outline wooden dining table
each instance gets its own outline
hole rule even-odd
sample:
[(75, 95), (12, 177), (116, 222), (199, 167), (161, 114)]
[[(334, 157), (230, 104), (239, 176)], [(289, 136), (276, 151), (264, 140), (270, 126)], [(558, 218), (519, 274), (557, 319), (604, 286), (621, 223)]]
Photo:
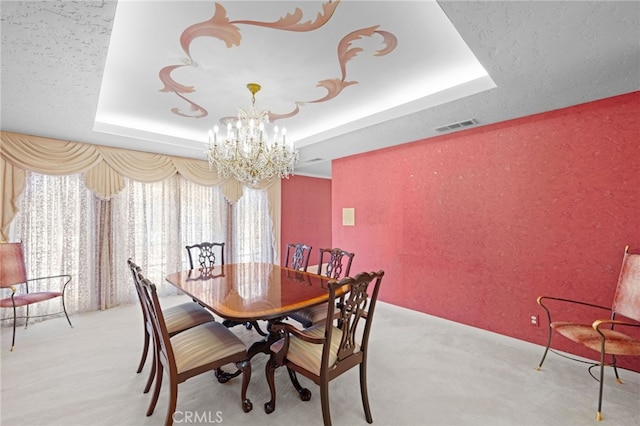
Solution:
[[(264, 338), (252, 344), (247, 351), (250, 359), (258, 353), (269, 353), (269, 346), (282, 337), (271, 331), (271, 325), (282, 320), (292, 313), (302, 309), (326, 303), (329, 297), (327, 282), (331, 280), (324, 276), (300, 271), (269, 263), (240, 263), (219, 265), (213, 267), (179, 271), (166, 276), (166, 281), (217, 315), (225, 320), (226, 324), (245, 324), (258, 321), (267, 321), (267, 331)], [(338, 290), (337, 297), (342, 294)]]

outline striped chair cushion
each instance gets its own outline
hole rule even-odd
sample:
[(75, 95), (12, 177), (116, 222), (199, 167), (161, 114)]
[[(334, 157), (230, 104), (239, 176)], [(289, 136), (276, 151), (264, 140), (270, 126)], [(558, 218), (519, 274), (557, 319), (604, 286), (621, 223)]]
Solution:
[(179, 333), (171, 338), (171, 343), (174, 353), (176, 364), (178, 374), (192, 369), (224, 358), (239, 353), (244, 353), (246, 356), (246, 348), (244, 343), (231, 331), (219, 323), (215, 322), (207, 322)]
[(295, 312), (295, 315), (300, 318), (305, 319), (314, 324), (321, 323), (326, 319), (328, 307), (326, 303), (316, 306), (315, 306), (298, 311)]
[(171, 307), (163, 310), (163, 314), (169, 335), (172, 335), (183, 330), (214, 320), (214, 318), (212, 314), (200, 305), (194, 302), (188, 302), (183, 304)]
[[(317, 375), (320, 375), (322, 353), (324, 345), (318, 344), (313, 344), (291, 335), (289, 349), (286, 358), (291, 362)], [(329, 366), (335, 364), (337, 357), (337, 353), (342, 335), (342, 331), (334, 326), (332, 334), (332, 339), (329, 358)], [(315, 337), (323, 337), (325, 332), (324, 324), (317, 324), (304, 330), (305, 333)], [(279, 351), (284, 343), (283, 338), (271, 346), (271, 350), (275, 352)]]

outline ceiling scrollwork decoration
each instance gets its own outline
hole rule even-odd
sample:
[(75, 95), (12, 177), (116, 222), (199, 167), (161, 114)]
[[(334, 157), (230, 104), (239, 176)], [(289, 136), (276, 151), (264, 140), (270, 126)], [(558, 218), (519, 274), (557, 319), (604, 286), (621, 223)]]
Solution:
[[(159, 73), (159, 77), (164, 86), (160, 91), (174, 94), (186, 102), (189, 106), (188, 112), (178, 107), (171, 108), (173, 114), (190, 118), (205, 118), (209, 112), (202, 106), (191, 100), (187, 95), (196, 91), (196, 87), (180, 83), (174, 79), (173, 72), (183, 67), (198, 67), (198, 61), (192, 57), (190, 47), (194, 40), (201, 37), (210, 37), (222, 40), (228, 49), (241, 45), (242, 37), (239, 25), (256, 26), (280, 31), (301, 32), (308, 32), (317, 30), (326, 24), (331, 19), (340, 3), (340, 0), (324, 2), (321, 10), (314, 20), (303, 21), (304, 13), (299, 8), (272, 22), (264, 22), (252, 20), (230, 20), (224, 7), (219, 3), (215, 3), (215, 13), (210, 19), (187, 27), (180, 36), (180, 45), (186, 56), (182, 64), (164, 66)], [(314, 86), (323, 88), (327, 91), (326, 95), (316, 99), (295, 101), (291, 110), (280, 113), (269, 111), (269, 121), (274, 121), (295, 116), (300, 112), (300, 107), (306, 104), (327, 102), (339, 96), (344, 89), (360, 82), (347, 79), (347, 64), (359, 55), (364, 53), (364, 49), (352, 44), (364, 37), (378, 37), (380, 48), (372, 53), (373, 56), (386, 56), (397, 47), (398, 41), (394, 34), (379, 29), (379, 24), (365, 28), (357, 29), (345, 35), (337, 45), (337, 60), (342, 76), (318, 80)], [(224, 124), (225, 120), (233, 117), (224, 117), (219, 120)]]

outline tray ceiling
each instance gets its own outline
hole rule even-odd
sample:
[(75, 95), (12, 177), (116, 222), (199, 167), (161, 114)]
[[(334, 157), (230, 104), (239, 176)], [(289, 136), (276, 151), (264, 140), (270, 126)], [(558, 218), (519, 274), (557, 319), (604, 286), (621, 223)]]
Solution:
[(435, 128), (473, 119), (479, 126), (634, 91), (640, 89), (640, 6), (637, 2), (353, 1), (144, 1), (122, 0), (81, 2), (51, 1), (2, 1), (2, 130), (203, 159), (208, 129), (251, 105), (246, 83), (259, 83), (263, 88), (256, 96), (256, 108), (269, 110), (274, 123), (284, 127), (300, 152), (299, 174), (329, 177), (331, 159), (439, 135)]

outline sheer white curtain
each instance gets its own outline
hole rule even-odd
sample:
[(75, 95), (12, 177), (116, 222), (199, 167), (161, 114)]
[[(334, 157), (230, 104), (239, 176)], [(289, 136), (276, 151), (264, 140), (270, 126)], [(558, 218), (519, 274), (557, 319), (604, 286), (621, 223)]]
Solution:
[[(205, 241), (227, 241), (227, 204), (219, 187), (207, 187), (195, 184), (177, 175), (157, 183), (144, 183), (128, 180), (124, 191), (112, 198), (115, 225), (112, 234), (114, 249), (114, 261), (118, 281), (130, 284), (131, 280), (130, 272), (125, 267), (130, 256), (142, 269), (144, 274), (158, 286), (161, 295), (175, 294), (175, 289), (164, 281), (164, 277), (169, 273), (188, 268), (185, 245)], [(127, 300), (133, 302), (137, 296), (131, 284), (122, 286), (128, 293)]]
[(234, 244), (230, 256), (230, 263), (264, 262), (272, 264), (274, 257), (271, 220), (269, 214), (269, 205), (266, 190), (259, 190), (244, 188), (242, 198), (232, 206), (232, 240)]
[[(80, 175), (64, 176), (48, 176), (30, 172), (27, 177), (26, 189), (20, 199), (19, 213), (12, 224), (11, 239), (24, 241), (30, 277), (63, 273), (71, 274), (73, 286), (69, 288), (68, 309), (71, 313), (108, 308), (116, 305), (137, 302), (127, 261), (131, 257), (159, 288), (161, 294), (175, 294), (175, 290), (163, 280), (165, 275), (188, 267), (185, 245), (205, 241), (223, 241), (227, 243), (226, 262), (273, 262), (272, 228), (266, 190), (245, 189), (243, 197), (231, 207), (218, 187), (201, 186), (177, 175), (160, 182), (145, 183), (128, 180), (123, 191), (108, 201), (100, 200), (85, 188)], [(44, 313), (57, 311), (58, 306), (41, 305)], [(100, 271), (100, 267), (110, 269), (109, 273)]]
[[(72, 275), (72, 280), (67, 289), (65, 301), (68, 312), (88, 311), (99, 309), (98, 295), (89, 285), (98, 281), (96, 268), (95, 207), (95, 197), (84, 185), (81, 175), (51, 176), (28, 172), (26, 186), (19, 203), (19, 212), (11, 226), (11, 241), (20, 241), (24, 243), (25, 259), (29, 278), (35, 278), (63, 274)], [(60, 310), (59, 298), (54, 301), (36, 304), (30, 307), (30, 315), (43, 315)], [(30, 284), (30, 291), (43, 291), (59, 283), (42, 280)], [(10, 309), (1, 309), (2, 318), (12, 317)]]
[[(242, 197), (232, 208), (232, 239), (235, 243), (231, 252), (231, 263), (243, 263), (254, 262), (273, 263), (274, 259), (273, 240), (271, 230), (272, 226), (269, 211), (269, 206), (266, 191), (244, 188)], [(244, 299), (251, 300), (256, 298), (268, 291), (268, 281), (266, 275), (254, 270), (245, 272), (252, 275), (254, 284), (250, 290), (244, 289), (248, 294), (240, 294)]]
[(225, 261), (230, 263), (230, 258), (227, 254), (232, 243), (228, 236), (229, 224), (229, 212), (230, 206), (224, 197), (220, 187), (208, 187), (195, 184), (185, 179), (181, 179), (181, 189), (182, 199), (186, 202), (182, 203), (181, 228), (183, 233), (182, 248), (182, 266), (184, 270), (189, 266), (188, 257), (184, 246), (204, 242), (225, 242)]

